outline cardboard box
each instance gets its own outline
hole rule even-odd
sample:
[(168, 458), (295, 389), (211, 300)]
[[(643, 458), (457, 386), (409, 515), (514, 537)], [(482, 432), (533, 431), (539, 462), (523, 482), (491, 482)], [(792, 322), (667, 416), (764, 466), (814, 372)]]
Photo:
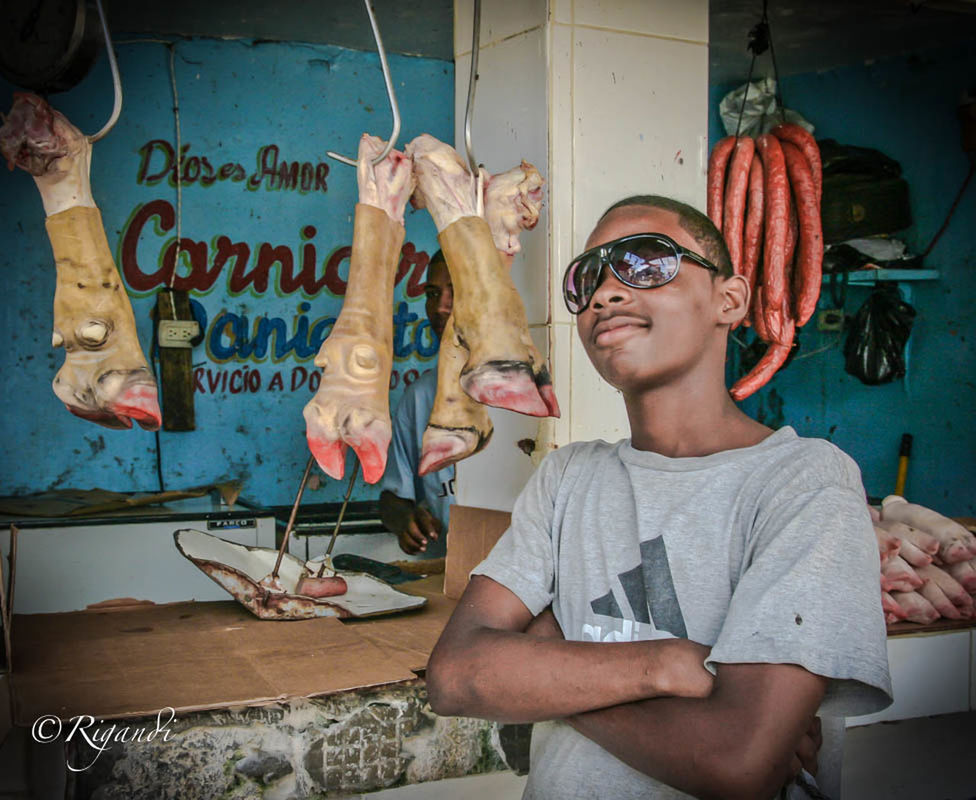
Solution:
[(486, 557), (500, 537), (510, 525), (511, 513), (506, 512), (472, 507), (453, 505), (450, 510), (448, 545), (445, 568), (444, 595), (457, 601), (467, 585), (470, 572)]
[[(284, 621), (260, 620), (235, 601), (156, 603), (127, 600), (111, 601), (80, 611), (38, 614), (12, 614), (16, 560), (7, 574), (8, 592), (0, 592), (7, 665), (0, 664), (0, 691), (10, 698), (0, 696), (0, 740), (10, 716), (14, 724), (28, 726), (41, 715), (53, 714), (65, 719), (84, 714), (103, 719), (153, 716), (168, 706), (177, 712), (262, 704), (416, 680), (456, 604), (443, 596), (441, 575), (399, 585), (398, 590), (428, 597), (425, 607), (388, 616), (345, 622), (335, 617)], [(30, 530), (12, 531), (11, 556), (16, 553), (16, 534), (30, 536)]]

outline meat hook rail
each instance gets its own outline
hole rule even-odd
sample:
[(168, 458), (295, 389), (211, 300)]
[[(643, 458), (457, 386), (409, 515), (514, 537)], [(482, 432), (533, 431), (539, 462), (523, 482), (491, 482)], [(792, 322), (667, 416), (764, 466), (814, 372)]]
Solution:
[[(373, 166), (379, 164), (389, 153), (393, 149), (400, 132), (400, 115), (384, 46), (382, 41), (371, 0), (364, 0), (378, 51), (393, 118), (393, 128), (388, 141), (383, 151), (372, 162)], [(327, 151), (327, 155), (348, 165), (357, 166), (357, 161), (332, 151)]]
[(101, 0), (95, 0), (100, 18), (104, 37), (106, 50), (112, 74), (114, 91), (114, 101), (112, 114), (104, 126), (96, 133), (88, 137), (90, 142), (95, 143), (105, 136), (115, 125), (120, 115), (122, 104), (122, 92), (119, 71), (110, 34)]
[(287, 549), (290, 536), (292, 532), (297, 515), (300, 503), (308, 481), (315, 460), (314, 456), (310, 456), (305, 467), (298, 491), (295, 499), (278, 554), (271, 576), (272, 580), (277, 579), (283, 556)]
[(471, 61), (464, 127), (464, 142), (469, 166), (472, 175), (479, 175), (479, 166), (474, 154), (472, 140), (472, 129), (473, 111), (478, 70), (480, 34), (481, 0), (474, 0), (473, 17), (473, 31)]

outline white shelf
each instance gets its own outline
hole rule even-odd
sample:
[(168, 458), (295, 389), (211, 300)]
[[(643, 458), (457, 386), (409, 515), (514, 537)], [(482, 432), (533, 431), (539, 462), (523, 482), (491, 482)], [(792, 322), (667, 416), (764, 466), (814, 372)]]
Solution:
[[(846, 277), (848, 285), (873, 285), (880, 281), (905, 281), (936, 280), (940, 278), (939, 270), (919, 269), (864, 269), (847, 272)], [(823, 282), (828, 284), (835, 274), (839, 283), (843, 282), (845, 273), (823, 274)]]

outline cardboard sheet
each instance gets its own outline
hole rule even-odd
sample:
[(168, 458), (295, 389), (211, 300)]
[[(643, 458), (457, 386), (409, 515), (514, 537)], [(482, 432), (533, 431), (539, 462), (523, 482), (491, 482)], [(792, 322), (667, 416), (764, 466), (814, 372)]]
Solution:
[(449, 535), (449, 546), (446, 559), (444, 593), (448, 598), (459, 599), (467, 584), (470, 571), (484, 559), (510, 524), (511, 514), (507, 512), (455, 505), (450, 508)]
[(178, 712), (275, 701), (293, 697), (306, 697), (414, 679), (410, 666), (416, 659), (383, 649), (333, 618), (287, 621), (260, 621), (234, 601), (200, 603), (192, 602), (54, 614), (14, 615), (12, 623), (12, 674), (13, 716), (16, 724), (29, 725), (40, 715), (53, 714), (65, 718), (84, 713), (100, 718), (154, 716), (161, 708), (174, 707)]
[(433, 575), (420, 580), (399, 584), (397, 588), (404, 592), (427, 597), (427, 603), (422, 610), (404, 612), (395, 616), (373, 619), (343, 620), (343, 624), (397, 660), (408, 664), (412, 670), (419, 672), (425, 669), (430, 654), (454, 609), (456, 601), (442, 594), (444, 575)]

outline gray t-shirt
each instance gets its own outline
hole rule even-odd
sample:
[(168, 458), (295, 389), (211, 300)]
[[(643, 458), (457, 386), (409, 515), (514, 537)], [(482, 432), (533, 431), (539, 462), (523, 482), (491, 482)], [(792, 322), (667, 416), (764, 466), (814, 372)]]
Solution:
[[(627, 439), (612, 445), (603, 441), (571, 444), (547, 456), (514, 504), (511, 527), (473, 573), (488, 576), (513, 591), (534, 615), (551, 605), (567, 640), (622, 641), (683, 637), (712, 647), (706, 666), (713, 671), (716, 663), (793, 663), (830, 679), (820, 713), (839, 717), (879, 711), (891, 702), (884, 621), (878, 589), (879, 557), (858, 467), (848, 456), (827, 441), (801, 438), (787, 426), (753, 446), (702, 457), (673, 458), (634, 449)], [(687, 796), (631, 768), (561, 721), (535, 725), (526, 798), (675, 798)]]

